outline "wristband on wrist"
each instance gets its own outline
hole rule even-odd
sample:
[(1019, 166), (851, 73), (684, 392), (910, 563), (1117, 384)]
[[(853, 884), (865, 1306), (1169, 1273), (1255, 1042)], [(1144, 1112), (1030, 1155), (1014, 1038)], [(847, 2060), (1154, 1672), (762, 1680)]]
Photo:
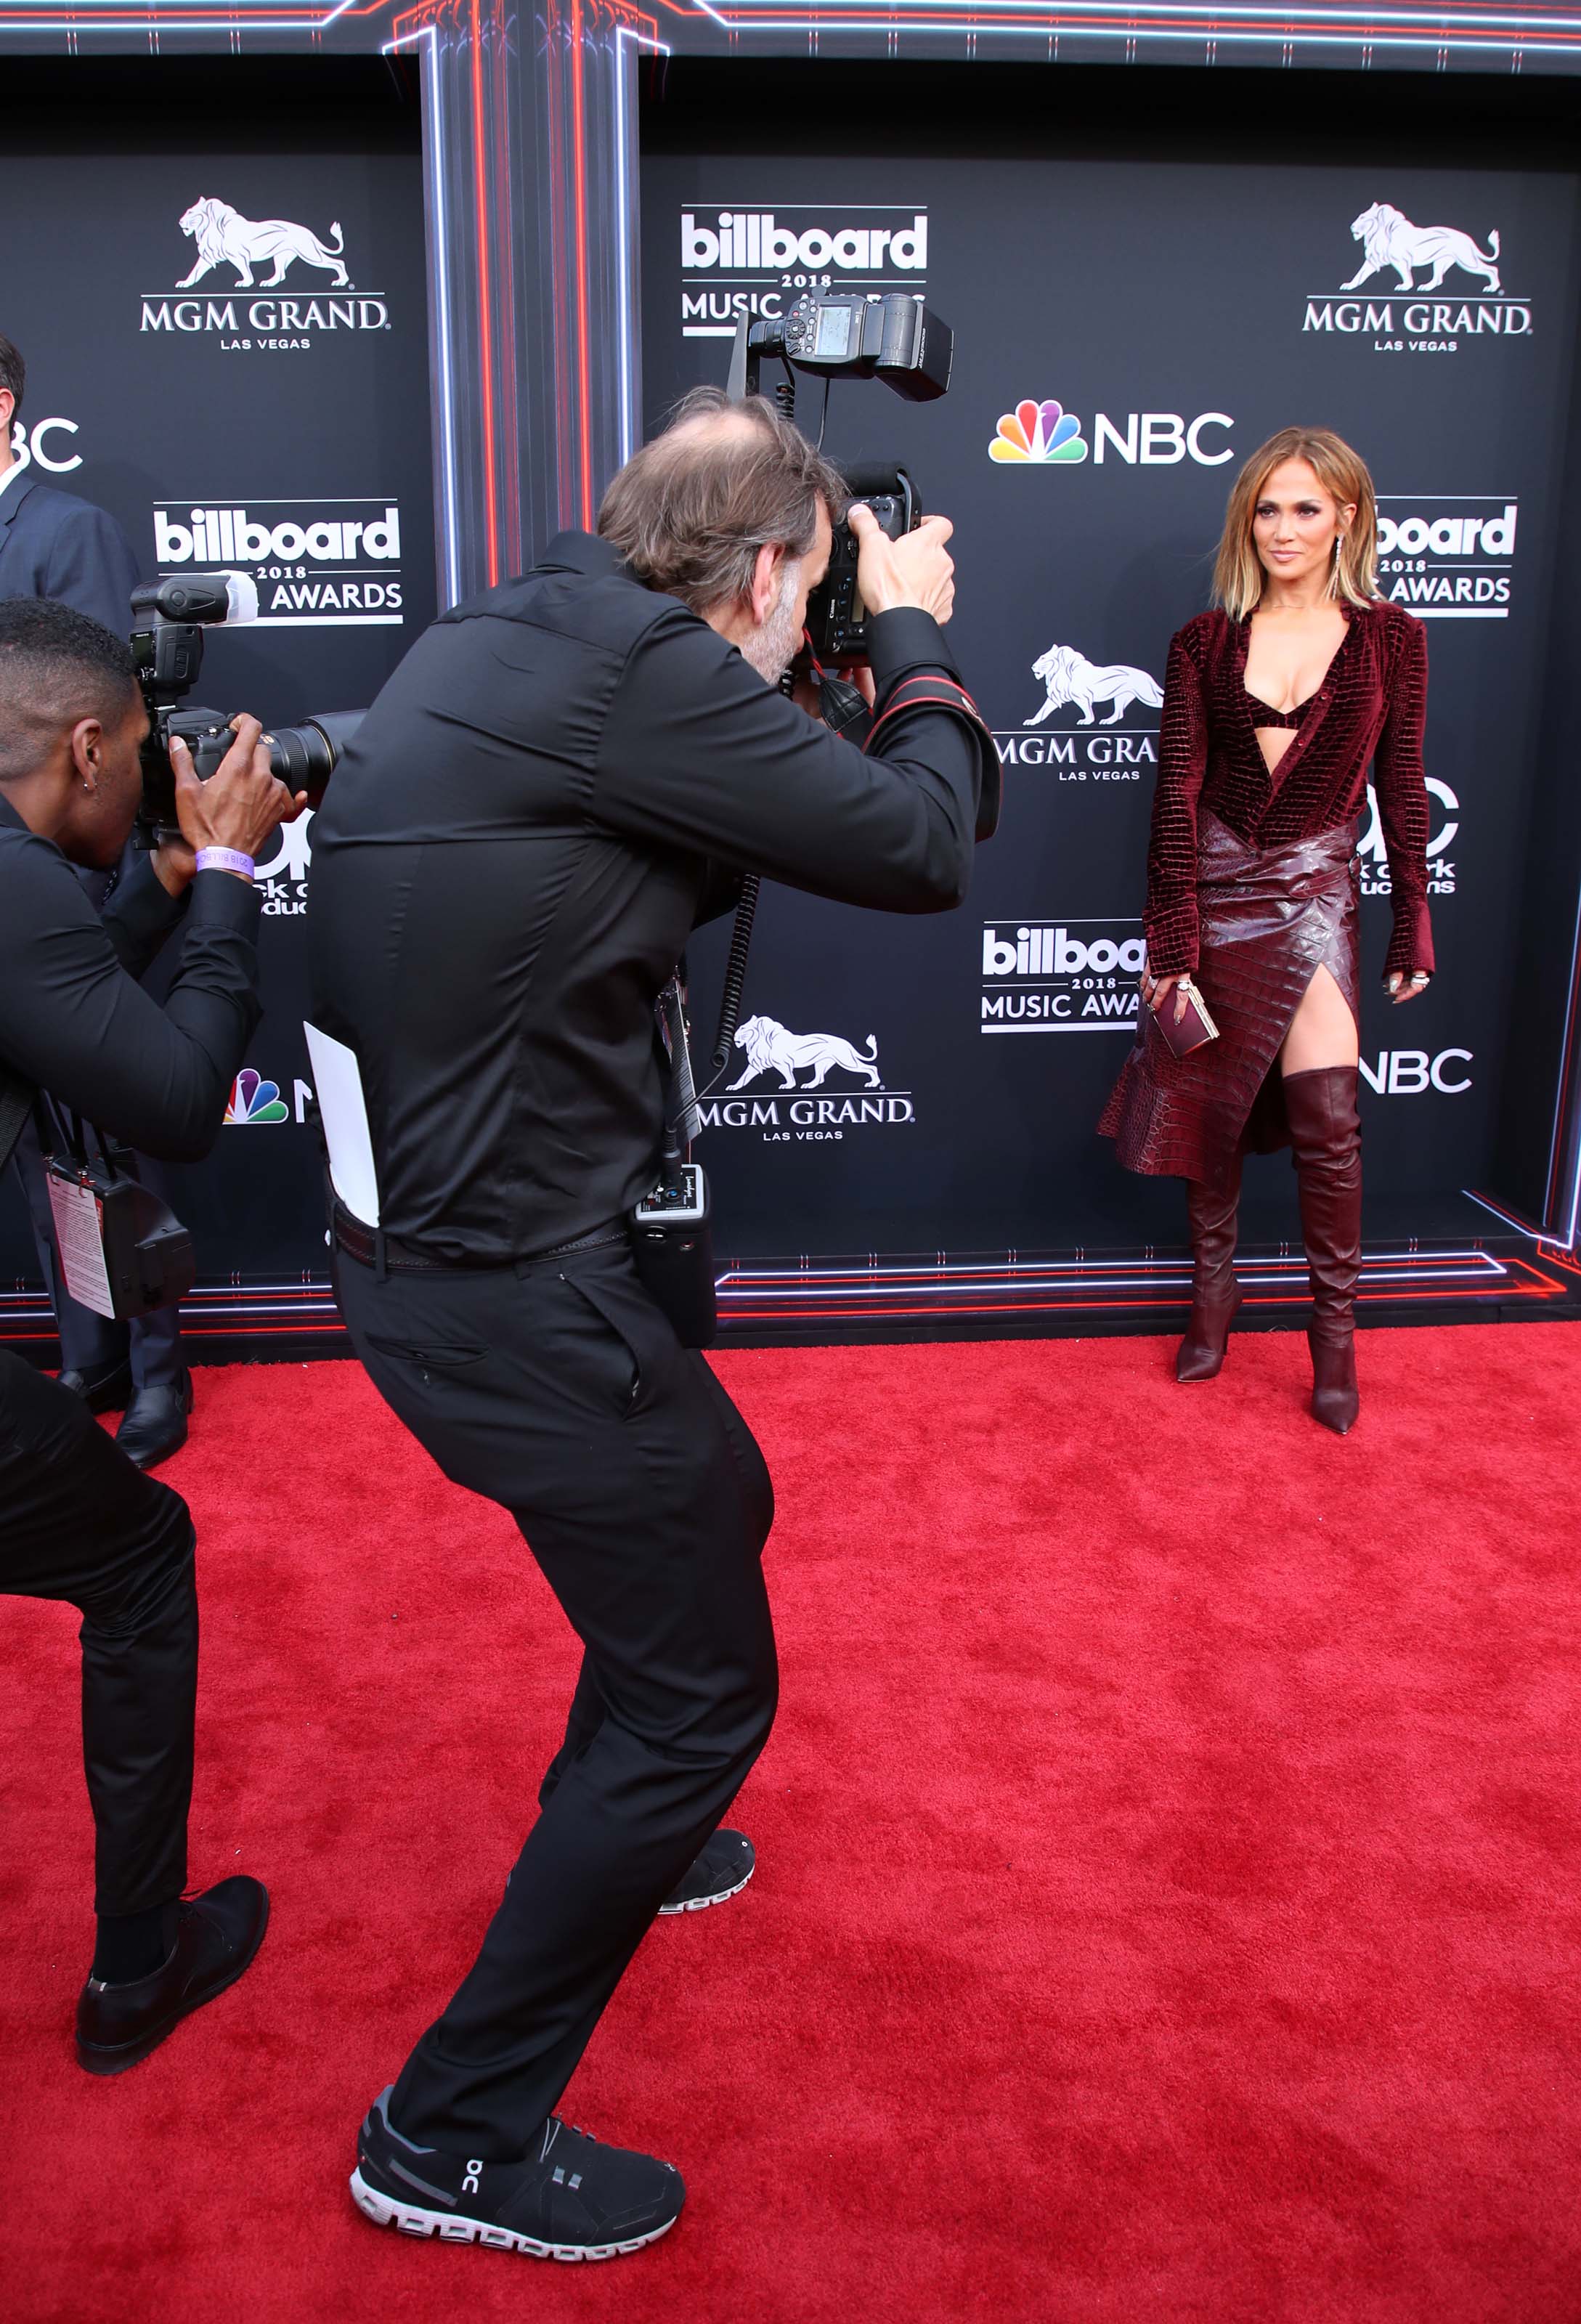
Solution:
[(238, 851), (220, 846), (207, 846), (197, 851), (195, 869), (199, 872), (210, 869), (224, 871), (253, 881), (256, 875), (254, 858)]

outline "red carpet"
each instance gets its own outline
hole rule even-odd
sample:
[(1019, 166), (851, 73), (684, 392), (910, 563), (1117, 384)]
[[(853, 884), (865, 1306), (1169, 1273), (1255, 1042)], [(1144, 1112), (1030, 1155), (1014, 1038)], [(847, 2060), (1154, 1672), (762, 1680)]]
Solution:
[(255, 1969), (133, 2074), (94, 2083), (71, 2061), (69, 2015), (87, 1959), (89, 1832), (79, 1766), (72, 1615), (7, 1600), (0, 1886), (0, 2310), (9, 2324), (607, 2317), (639, 2324), (898, 2324), (973, 2318), (1070, 2324), (1575, 2324), (1581, 2312), (1576, 1549), (1581, 1325), (1366, 1333), (1362, 1425), (1341, 1443), (1304, 1417), (1299, 1339), (1245, 1337), (1216, 1387), (1177, 1391), (1157, 1340), (733, 1353), (719, 1367), (764, 1442), (781, 1491), (771, 1562), (786, 1681), (779, 1728), (740, 1804), (761, 1868), (742, 1898), (652, 1933), (569, 2096), (570, 2119), (675, 2159), (691, 2188), (683, 2220), (652, 2253), (579, 2269), (381, 2235), (345, 2194), (356, 2120), (460, 1971), (513, 1853), (571, 1682), (572, 1642), (504, 1517), (441, 1481), (350, 1365), (203, 1372), (193, 1443), (168, 1471), (198, 1515), (206, 1629), (193, 1875), (255, 1869), (273, 1886), (275, 1920)]

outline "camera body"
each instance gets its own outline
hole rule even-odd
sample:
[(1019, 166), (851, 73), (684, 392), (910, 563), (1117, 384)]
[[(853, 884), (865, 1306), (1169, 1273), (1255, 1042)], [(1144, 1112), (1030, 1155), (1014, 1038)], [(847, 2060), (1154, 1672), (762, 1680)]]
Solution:
[[(227, 714), (185, 703), (202, 670), (205, 629), (222, 624), (245, 624), (257, 619), (257, 587), (246, 575), (219, 572), (176, 577), (141, 586), (133, 593), (131, 645), (151, 729), (142, 752), (143, 797), (134, 839), (138, 847), (154, 848), (176, 825), (174, 777), (169, 756), (170, 742), (178, 736), (188, 743), (199, 779), (217, 770), (233, 740)], [(365, 714), (358, 711), (317, 715), (295, 727), (282, 728), (264, 737), (274, 771), (293, 791), (307, 791), (311, 806), (319, 805), (330, 775)]]
[[(846, 519), (835, 525), (828, 565), (824, 579), (809, 595), (806, 620), (807, 633), (816, 659), (827, 667), (854, 667), (868, 661), (866, 614), (857, 579), (859, 546)], [(879, 469), (857, 468), (847, 472), (853, 503), (869, 507), (887, 538), (897, 540), (920, 524), (922, 514), (920, 502), (910, 475), (899, 467)]]
[[(796, 374), (805, 372), (831, 384), (835, 378), (880, 379), (909, 401), (930, 401), (948, 392), (953, 363), (953, 332), (915, 293), (895, 292), (874, 298), (855, 293), (802, 293), (781, 317), (754, 320), (741, 318), (727, 385), (731, 396), (758, 393), (762, 361), (772, 356), (783, 364), (787, 380), (776, 394), (786, 417), (794, 417)], [(826, 668), (861, 666), (867, 661), (866, 613), (857, 586), (858, 545), (844, 520), (835, 529), (827, 574), (809, 597), (806, 624), (813, 655)], [(867, 504), (888, 537), (897, 540), (921, 522), (922, 509), (914, 484), (905, 468), (885, 466), (849, 470), (852, 502)]]

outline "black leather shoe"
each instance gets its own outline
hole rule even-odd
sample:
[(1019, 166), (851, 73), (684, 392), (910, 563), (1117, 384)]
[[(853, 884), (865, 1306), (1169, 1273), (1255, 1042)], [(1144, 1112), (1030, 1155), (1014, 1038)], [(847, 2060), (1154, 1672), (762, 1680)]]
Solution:
[(79, 2061), (87, 2071), (100, 2076), (116, 2075), (139, 2062), (164, 2040), (179, 2022), (236, 1981), (249, 1966), (263, 1941), (269, 1917), (269, 1894), (260, 1882), (247, 1876), (233, 1876), (180, 1907), (175, 1942), (169, 1959), (157, 1971), (132, 1982), (111, 1985), (89, 1978), (79, 2000), (76, 2039)]
[(148, 1388), (138, 1390), (126, 1407), (116, 1433), (116, 1443), (137, 1466), (147, 1471), (180, 1450), (188, 1436), (187, 1416), (192, 1409), (193, 1395), (190, 1374), (185, 1370), (177, 1388)]
[(110, 1364), (90, 1368), (86, 1371), (75, 1369), (63, 1370), (57, 1375), (60, 1384), (83, 1398), (94, 1413), (125, 1409), (134, 1395), (129, 1360), (124, 1359)]

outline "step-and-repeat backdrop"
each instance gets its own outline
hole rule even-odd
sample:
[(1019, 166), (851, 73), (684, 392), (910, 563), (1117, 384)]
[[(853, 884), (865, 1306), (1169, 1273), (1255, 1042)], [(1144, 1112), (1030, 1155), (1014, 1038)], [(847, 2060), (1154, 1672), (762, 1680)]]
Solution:
[[(30, 369), (14, 447), (42, 481), (108, 508), (128, 533), (144, 578), (225, 566), (255, 576), (261, 609), (256, 628), (209, 631), (203, 677), (192, 700), (280, 723), (367, 702), (436, 609), (421, 163), (415, 152), (291, 153), (215, 152), (201, 136), (183, 152), (0, 158), (0, 202), (9, 221), (0, 322)], [(313, 843), (310, 816), (286, 832), (263, 864), (264, 1015), (212, 1160), (176, 1174), (179, 1208), (198, 1236), (202, 1277), (326, 1271), (318, 1133), (303, 1120), (310, 1092), (300, 1022), (306, 998), (304, 932)], [(36, 1276), (22, 1203), (9, 1178), (0, 1197), (0, 1269)]]
[[(1568, 405), (1576, 288), (1576, 181), (1553, 174), (940, 160), (649, 159), (643, 169), (645, 397), (651, 420), (687, 384), (724, 378), (735, 315), (772, 311), (805, 286), (925, 290), (957, 334), (948, 398), (914, 409), (874, 383), (834, 390), (825, 440), (837, 456), (900, 456), (957, 527), (958, 659), (997, 735), (1007, 806), (962, 911), (901, 919), (765, 890), (738, 1048), (706, 1106), (723, 1249), (737, 1255), (1052, 1247), (1180, 1236), (1178, 1190), (1123, 1175), (1092, 1128), (1130, 1037), (1161, 679), (1170, 633), (1204, 604), (1224, 499), (1240, 457), (1288, 420), (1332, 424), (1370, 459), (1382, 502), (1384, 589), (1428, 622), (1432, 886), (1440, 973), (1424, 1001), (1391, 1012), (1376, 991), (1389, 909), (1378, 828), (1363, 831), (1368, 998), (1362, 1031), (1370, 1198), (1408, 1209), (1484, 1175), (1512, 1010), (1512, 918), (1530, 811), (1554, 530), (1546, 490)], [(32, 372), (17, 447), (49, 482), (101, 502), (125, 524), (146, 575), (234, 563), (258, 578), (261, 626), (211, 638), (203, 698), (280, 721), (367, 700), (434, 608), (421, 189), (416, 156), (195, 152), (0, 161), (10, 233), (1, 320)], [(264, 867), (266, 1012), (213, 1162), (183, 1175), (180, 1204), (199, 1235), (204, 1274), (323, 1271), (322, 1216), (300, 1020), (311, 824), (288, 833)], [(0, 1269), (34, 1273), (15, 1190), (0, 1199)], [(725, 932), (696, 949), (697, 1011), (707, 1036)], [(812, 1065), (791, 1061), (784, 1035), (817, 1038)], [(817, 427), (821, 394), (804, 386), (801, 416)]]
[[(920, 921), (853, 912), (777, 889), (764, 893), (744, 1011), (756, 1025), (706, 1110), (726, 1248), (746, 1253), (1054, 1247), (1182, 1235), (1179, 1189), (1121, 1173), (1093, 1127), (1131, 1037), (1162, 678), (1170, 633), (1204, 605), (1226, 493), (1241, 459), (1283, 423), (1328, 424), (1362, 450), (1381, 495), (1383, 591), (1427, 621), (1432, 679), (1427, 752), (1438, 977), (1425, 1000), (1391, 1010), (1378, 988), (1389, 917), (1387, 869), (1374, 817), (1362, 831), (1367, 998), (1361, 1031), (1370, 1202), (1396, 1218), (1484, 1176), (1511, 1010), (1514, 912), (1532, 792), (1554, 533), (1549, 495), (1569, 400), (1576, 302), (1576, 181), (1494, 171), (944, 160), (648, 156), (643, 164), (644, 367), (649, 422), (687, 385), (724, 379), (736, 316), (777, 312), (803, 288), (922, 290), (956, 330), (955, 377), (944, 401), (914, 409), (875, 383), (834, 388), (824, 441), (834, 456), (902, 457), (929, 506), (953, 517), (958, 574), (953, 641), (1004, 762), (1005, 815), (959, 913)], [(791, 1065), (778, 1029), (819, 1038), (817, 1069)], [(804, 381), (798, 415), (816, 431), (823, 391)], [(705, 1019), (719, 951), (698, 948)]]

